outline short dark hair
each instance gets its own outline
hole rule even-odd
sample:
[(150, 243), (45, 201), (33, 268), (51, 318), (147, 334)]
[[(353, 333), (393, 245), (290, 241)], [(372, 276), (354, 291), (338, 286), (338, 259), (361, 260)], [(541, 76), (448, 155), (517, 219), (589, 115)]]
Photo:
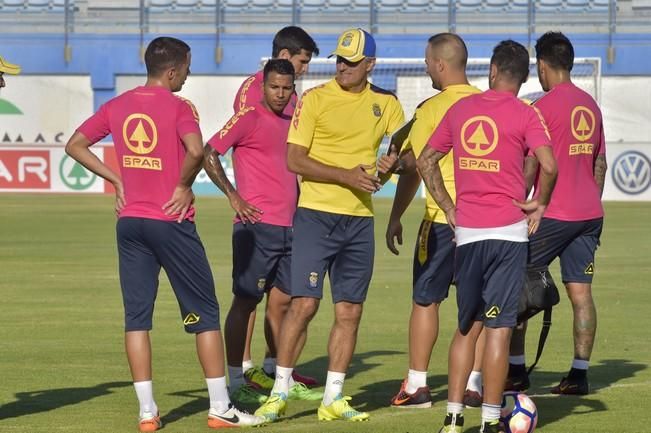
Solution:
[(266, 62), (263, 71), (263, 81), (266, 82), (269, 74), (272, 72), (275, 72), (281, 75), (291, 75), (293, 81), (295, 78), (295, 72), (294, 68), (292, 64), (289, 60), (285, 59), (271, 59)]
[(446, 45), (455, 46), (454, 55), (451, 59), (446, 59), (454, 62), (454, 66), (464, 69), (466, 68), (468, 55), (467, 46), (461, 37), (452, 33), (440, 33), (432, 36), (427, 40), (433, 50)]
[(563, 33), (550, 31), (542, 35), (537, 41), (535, 47), (537, 60), (542, 60), (554, 69), (563, 69), (568, 71), (572, 70), (574, 59), (574, 50), (570, 41)]
[(172, 37), (158, 37), (151, 41), (146, 50), (144, 57), (148, 76), (157, 76), (167, 69), (184, 63), (187, 59), (187, 55), (190, 50), (190, 46), (183, 41)]
[(276, 33), (273, 40), (272, 57), (277, 57), (282, 49), (287, 49), (292, 56), (299, 54), (304, 50), (309, 52), (316, 56), (319, 56), (319, 50), (315, 42), (309, 34), (301, 28), (296, 26), (287, 26)]
[(496, 66), (499, 72), (509, 77), (520, 84), (526, 82), (529, 72), (529, 54), (526, 48), (521, 44), (512, 40), (503, 40), (494, 48), (490, 63)]

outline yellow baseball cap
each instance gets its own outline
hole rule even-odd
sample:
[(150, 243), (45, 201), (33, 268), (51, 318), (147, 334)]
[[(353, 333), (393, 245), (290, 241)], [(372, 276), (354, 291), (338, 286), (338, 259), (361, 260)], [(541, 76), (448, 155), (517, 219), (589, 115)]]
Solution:
[(375, 57), (376, 47), (375, 40), (371, 34), (360, 28), (356, 28), (354, 29), (349, 29), (343, 32), (338, 39), (337, 46), (336, 48), (329, 57), (335, 56), (339, 56), (351, 62), (357, 62), (367, 57)]
[(1, 55), (0, 58), (0, 72), (15, 75), (19, 74), (21, 71), (21, 67), (18, 65), (10, 63), (4, 60), (4, 59)]

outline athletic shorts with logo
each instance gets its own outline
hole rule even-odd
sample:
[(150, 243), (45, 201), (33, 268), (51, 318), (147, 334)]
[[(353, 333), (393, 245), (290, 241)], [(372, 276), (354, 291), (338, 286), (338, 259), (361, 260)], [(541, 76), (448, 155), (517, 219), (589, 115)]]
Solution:
[(263, 223), (245, 224), (238, 222), (233, 227), (232, 245), (233, 253), (233, 293), (237, 296), (257, 299), (259, 301), (263, 298), (265, 291), (275, 287), (290, 295), (290, 265), (292, 257), (292, 228), (288, 227)]
[(548, 218), (542, 218), (539, 228), (529, 239), (529, 256), (528, 265), (531, 267), (548, 266), (556, 257), (560, 257), (561, 275), (564, 283), (591, 283), (593, 278), (595, 268), (594, 263), (596, 249), (599, 245), (603, 224), (603, 217), (584, 221), (565, 221)]
[(440, 303), (447, 298), (450, 285), (453, 279), (454, 269), (454, 253), (455, 249), (454, 232), (448, 224), (437, 223), (427, 220), (423, 220), (420, 226), (418, 237), (416, 241), (413, 264), (413, 301), (417, 304), (426, 306), (435, 303)]
[(484, 326), (491, 328), (514, 327), (516, 323), (519, 301), (526, 277), (527, 247), (527, 242), (517, 242), (501, 240), (488, 239), (462, 245), (456, 248), (455, 267), (459, 328), (464, 335), (469, 331), (474, 321), (483, 321)]
[(211, 330), (219, 330), (219, 308), (215, 293), (213, 276), (203, 246), (196, 230), (195, 224), (186, 220), (181, 223), (134, 217), (121, 217), (116, 226), (120, 277), (125, 313), (125, 331), (152, 330), (152, 316), (159, 283), (159, 274), (162, 267), (167, 275), (180, 307), (181, 317), (187, 333), (196, 333)]
[(329, 275), (333, 303), (344, 301), (354, 303), (361, 303), (365, 301), (373, 270), (374, 256), (374, 223), (372, 217), (344, 215), (298, 207), (294, 217), (294, 240), (292, 245), (293, 257), (291, 265), (291, 297), (310, 297), (319, 299), (323, 298), (323, 285), (326, 271)]

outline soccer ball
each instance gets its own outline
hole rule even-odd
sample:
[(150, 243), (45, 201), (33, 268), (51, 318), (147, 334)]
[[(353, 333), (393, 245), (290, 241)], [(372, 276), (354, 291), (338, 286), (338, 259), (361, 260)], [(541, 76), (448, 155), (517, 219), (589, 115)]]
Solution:
[(504, 425), (506, 433), (532, 433), (536, 427), (538, 416), (536, 407), (532, 400), (525, 394), (514, 392), (504, 393), (501, 408), (501, 415), (500, 419)]

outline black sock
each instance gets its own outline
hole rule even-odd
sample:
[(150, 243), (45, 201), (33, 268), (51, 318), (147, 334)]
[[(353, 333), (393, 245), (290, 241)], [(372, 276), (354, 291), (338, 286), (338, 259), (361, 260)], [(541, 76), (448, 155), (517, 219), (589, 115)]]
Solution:
[(519, 376), (526, 375), (527, 373), (526, 366), (523, 364), (509, 364), (509, 370), (508, 375), (512, 377), (515, 376)]
[(586, 378), (587, 376), (587, 370), (583, 369), (571, 368), (571, 369), (568, 375), (568, 379), (573, 380), (581, 380)]

